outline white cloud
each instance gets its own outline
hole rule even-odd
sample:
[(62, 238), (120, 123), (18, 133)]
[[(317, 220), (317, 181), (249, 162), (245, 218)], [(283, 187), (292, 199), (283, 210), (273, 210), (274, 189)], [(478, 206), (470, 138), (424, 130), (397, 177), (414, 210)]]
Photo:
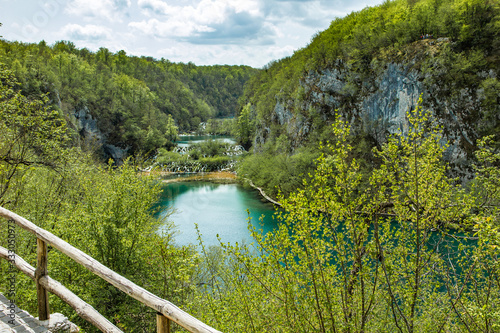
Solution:
[(192, 62), (199, 64), (245, 64), (261, 67), (272, 60), (291, 55), (294, 50), (306, 46), (316, 32), (326, 29), (335, 18), (370, 5), (377, 5), (386, 0), (21, 0), (0, 0), (3, 17), (0, 33), (6, 40), (18, 40), (26, 42), (37, 42), (43, 39), (50, 43), (63, 39), (74, 41), (77, 46), (96, 50), (100, 47), (106, 47), (112, 51), (123, 49), (132, 54), (167, 58), (173, 61)]
[(73, 15), (82, 16), (88, 19), (101, 18), (112, 21), (120, 21), (122, 14), (124, 10), (131, 6), (131, 0), (73, 0), (69, 2), (66, 8), (66, 12)]
[(216, 32), (216, 27), (231, 19), (231, 15), (243, 13), (253, 18), (259, 19), (260, 13), (259, 2), (255, 0), (201, 0), (195, 5), (175, 6), (169, 5), (166, 1), (158, 0), (138, 0), (138, 6), (150, 15), (154, 13), (155, 17), (148, 20), (138, 21), (129, 23), (129, 27), (134, 28), (146, 34), (160, 38), (169, 37), (185, 37), (196, 36), (200, 33), (209, 33)]
[(76, 24), (69, 24), (62, 28), (62, 32), (63, 36), (67, 36), (69, 40), (86, 41), (98, 41), (109, 40), (111, 36), (111, 30), (106, 27), (94, 25), (87, 25), (83, 26)]
[(182, 62), (186, 63), (190, 61), (198, 65), (207, 65), (218, 64), (239, 65), (244, 64), (256, 67), (261, 67), (268, 62), (275, 59), (278, 59), (292, 55), (295, 49), (292, 45), (281, 46), (272, 46), (264, 48), (257, 48), (253, 46), (229, 45), (220, 46), (208, 45), (197, 45), (195, 46), (183, 43), (177, 43), (157, 52), (157, 58), (165, 58), (175, 62)]

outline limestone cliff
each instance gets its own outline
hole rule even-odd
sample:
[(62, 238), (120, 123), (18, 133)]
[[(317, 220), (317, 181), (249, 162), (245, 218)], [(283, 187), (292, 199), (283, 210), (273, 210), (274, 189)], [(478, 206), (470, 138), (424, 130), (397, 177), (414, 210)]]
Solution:
[(75, 109), (71, 117), (71, 122), (78, 132), (79, 145), (88, 149), (96, 150), (100, 152), (105, 160), (110, 158), (114, 160), (116, 164), (120, 165), (127, 156), (127, 152), (128, 148), (121, 148), (108, 143), (106, 136), (100, 129), (96, 120), (92, 116), (88, 107), (80, 107), (82, 108)]
[[(404, 51), (392, 55), (390, 51), (373, 59), (368, 71), (358, 72), (351, 64), (338, 60), (333, 67), (308, 72), (300, 81), (299, 93), (292, 96), (276, 98), (276, 103), (269, 120), (258, 124), (254, 144), (257, 150), (270, 138), (278, 136), (275, 132), (286, 133), (294, 149), (308, 141), (312, 132), (317, 131), (334, 119), (335, 110), (349, 121), (354, 131), (363, 131), (371, 136), (378, 144), (382, 144), (389, 134), (400, 130), (404, 132), (408, 127), (406, 113), (414, 108), (422, 95), (424, 108), (432, 112), (443, 129), (445, 138), (451, 144), (446, 153), (446, 158), (453, 162), (457, 168), (462, 168), (463, 162), (472, 151), (476, 141), (481, 135), (479, 126), (483, 107), (484, 91), (480, 85), (462, 85), (457, 91), (453, 81), (444, 82), (441, 78), (447, 74), (447, 65), (439, 62), (437, 55), (451, 45), (450, 39), (445, 38), (434, 40), (420, 40), (408, 46)], [(486, 78), (497, 79), (498, 71), (490, 70), (489, 72), (473, 73), (479, 78), (478, 82)], [(495, 121), (499, 121), (500, 113), (496, 112)]]

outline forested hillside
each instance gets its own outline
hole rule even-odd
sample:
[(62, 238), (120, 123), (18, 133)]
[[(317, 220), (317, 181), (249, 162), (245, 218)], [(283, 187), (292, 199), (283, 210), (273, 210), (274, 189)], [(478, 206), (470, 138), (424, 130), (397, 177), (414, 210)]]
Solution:
[[(187, 311), (222, 332), (500, 332), (500, 81), (500, 4), (498, 0), (395, 0), (334, 20), (328, 29), (314, 36), (310, 44), (293, 55), (270, 64), (260, 71), (244, 66), (200, 67), (100, 50), (96, 53), (77, 48), (70, 42), (26, 44), (0, 41), (0, 204), (77, 247), (120, 274)], [(207, 118), (230, 116), (237, 99), (239, 107), (235, 129), (238, 142), (254, 150), (239, 166), (238, 177), (247, 177), (277, 199), (283, 207), (276, 212), (277, 227), (265, 235), (248, 224), (255, 242), (227, 244), (211, 248), (191, 245), (177, 246), (168, 208), (159, 219), (154, 211), (162, 189), (157, 179), (138, 173), (142, 160), (128, 159), (120, 166), (96, 158), (95, 147), (103, 146), (109, 153), (141, 153), (171, 146), (179, 131), (191, 131)], [(48, 275), (61, 282), (125, 332), (155, 332), (155, 314), (49, 246)], [(0, 291), (14, 291), (15, 304), (37, 315), (36, 284), (20, 272), (11, 273), (8, 261), (0, 259)], [(157, 163), (208, 161), (215, 166), (234, 160), (220, 144), (209, 142), (195, 146), (185, 155), (161, 149)], [(14, 254), (36, 266), (36, 237), (16, 227)], [(65, 313), (86, 332), (98, 331), (53, 294), (50, 298), (51, 311)], [(8, 221), (0, 218), (0, 231), (8, 230)], [(0, 236), (0, 246), (7, 248), (12, 242)], [(207, 124), (211, 127), (225, 126), (223, 120)]]
[[(201, 260), (192, 246), (176, 246), (172, 224), (168, 220), (155, 217), (154, 207), (162, 190), (156, 179), (136, 174), (139, 164), (124, 157), (157, 152), (157, 148), (171, 148), (179, 132), (197, 130), (201, 121), (211, 120), (209, 124), (229, 124), (229, 120), (220, 121), (215, 117), (234, 117), (244, 84), (258, 70), (245, 66), (198, 66), (142, 57), (128, 56), (122, 51), (115, 53), (103, 48), (96, 52), (77, 48), (70, 42), (63, 41), (49, 47), (45, 42), (30, 44), (0, 40), (0, 206), (12, 210), (78, 247), (112, 269), (184, 309), (196, 288), (196, 267)], [(125, 331), (153, 331), (155, 326), (154, 313), (144, 313), (144, 308), (55, 251), (50, 249), (49, 274), (77, 293)], [(31, 280), (22, 274), (16, 274), (16, 295), (8, 294), (7, 261), (0, 260), (0, 290), (17, 304), (36, 315), (36, 293)], [(36, 266), (36, 238), (16, 228), (15, 253)], [(87, 331), (94, 331), (58, 298), (50, 296), (51, 310), (63, 312)], [(124, 163), (119, 167), (112, 163), (107, 166), (101, 162), (109, 157)], [(0, 218), (0, 230), (7, 230), (7, 221)], [(1, 245), (7, 247), (2, 237)]]
[(485, 135), (493, 134), (498, 146), (500, 131), (500, 80), (500, 6), (498, 0), (393, 0), (334, 20), (328, 29), (313, 36), (310, 44), (289, 57), (271, 63), (247, 84), (240, 116), (244, 116), (249, 127), (247, 140), (253, 144), (254, 154), (241, 171), (276, 195), (278, 189), (288, 192), (301, 185), (300, 174), (306, 174), (312, 169), (311, 158), (320, 154), (316, 148), (319, 142), (330, 139), (329, 126), (338, 114), (349, 121), (353, 130), (351, 135), (356, 148), (353, 153), (362, 158), (364, 168), (371, 169), (376, 163), (370, 148), (382, 146), (389, 134), (408, 129), (406, 113), (415, 107), (421, 95), (423, 99), (423, 106), (431, 111), (444, 128), (444, 133), (451, 146), (444, 155), (453, 165), (453, 171), (457, 176), (466, 177), (470, 174), (470, 162), (473, 158), (477, 140)]
[(148, 57), (127, 56), (123, 50), (113, 54), (104, 47), (95, 53), (85, 49), (77, 49), (71, 42), (61, 41), (50, 47), (43, 41), (37, 44), (0, 41), (0, 62), (13, 71), (21, 86), (21, 93), (31, 99), (46, 93), (50, 103), (64, 116), (73, 132), (71, 136), (76, 145), (81, 138), (87, 141), (79, 144), (100, 146), (104, 144), (109, 156), (153, 151), (157, 148), (171, 146), (178, 132), (197, 130), (200, 123), (212, 118), (233, 116), (237, 110), (237, 100), (242, 93), (245, 82), (257, 71), (247, 66), (232, 66), (198, 67), (192, 64), (172, 63), (167, 60), (158, 60)]
[(244, 85), (250, 77), (258, 73), (258, 69), (253, 69), (246, 66), (231, 66), (225, 65), (203, 66), (196, 66), (194, 63), (182, 64), (171, 63), (169, 67), (170, 71), (199, 97), (215, 109), (215, 118), (234, 117), (237, 112), (238, 100), (243, 94)]

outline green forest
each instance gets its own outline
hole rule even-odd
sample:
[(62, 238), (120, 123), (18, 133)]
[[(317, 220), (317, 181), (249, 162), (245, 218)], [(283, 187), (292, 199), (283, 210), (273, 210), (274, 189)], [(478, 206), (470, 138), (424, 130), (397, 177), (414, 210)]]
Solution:
[[(383, 143), (389, 133), (385, 119), (366, 119), (364, 100), (374, 95), (388, 67), (400, 66), (410, 73), (415, 71), (423, 98), (423, 106), (433, 110), (447, 137), (450, 132), (463, 132), (469, 139), (455, 138), (469, 161), (474, 159), (477, 140), (488, 135), (494, 135), (495, 148), (500, 146), (500, 105), (499, 92), (500, 44), (499, 5), (497, 0), (397, 0), (385, 1), (382, 5), (365, 9), (334, 20), (328, 29), (313, 36), (309, 45), (299, 50), (293, 56), (271, 62), (246, 84), (240, 117), (248, 118), (246, 140), (255, 144), (253, 148), (255, 154), (243, 164), (243, 172), (274, 196), (279, 188), (286, 193), (300, 186), (302, 177), (313, 171), (312, 157), (319, 157), (318, 145), (331, 139), (330, 125), (335, 121), (335, 109), (348, 121), (353, 129), (354, 152), (368, 171), (378, 164), (370, 149)], [(341, 89), (326, 91), (320, 90), (319, 83), (308, 84), (308, 79), (329, 70), (341, 78)], [(279, 118), (285, 116), (291, 119), (286, 123), (281, 123)], [(454, 169), (469, 169), (470, 166), (458, 165)], [(421, 39), (424, 34), (433, 35), (433, 39)], [(279, 105), (284, 108), (280, 115), (276, 110)], [(380, 90), (379, 95), (383, 97), (387, 92)], [(461, 121), (460, 128), (456, 124), (456, 118)], [(284, 181), (291, 178), (292, 184)]]
[[(212, 119), (235, 116), (239, 99), (245, 83), (258, 70), (245, 66), (197, 66), (193, 64), (172, 63), (165, 59), (157, 60), (150, 57), (128, 56), (123, 50), (113, 54), (107, 48), (100, 48), (96, 53), (85, 49), (77, 49), (71, 41), (60, 41), (49, 47), (44, 41), (37, 44), (2, 41), (0, 43), (0, 63), (13, 72), (20, 85), (21, 93), (28, 98), (38, 98), (44, 94), (53, 108), (58, 111), (67, 123), (72, 144), (94, 150), (104, 143), (126, 149), (129, 155), (154, 153), (157, 148), (171, 148), (180, 132), (198, 131), (200, 123)], [(95, 133), (79, 133), (78, 118), (89, 116), (96, 121), (97, 127), (92, 131), (97, 131), (102, 138), (97, 141)]]
[[(103, 47), (97, 52), (77, 48), (69, 41), (30, 44), (0, 40), (0, 206), (17, 213), (78, 248), (111, 269), (222, 332), (500, 332), (500, 85), (498, 81), (500, 54), (500, 3), (496, 0), (387, 0), (382, 4), (333, 20), (329, 28), (313, 36), (310, 43), (292, 56), (272, 62), (260, 70), (244, 66), (199, 66), (111, 52)], [(254, 240), (253, 244), (224, 244), (214, 247), (204, 246), (202, 235), (199, 245), (177, 246), (175, 228), (168, 215), (158, 219), (155, 208), (163, 187), (155, 176), (141, 172), (155, 158), (158, 165), (208, 166), (214, 170), (230, 167), (241, 178), (250, 179), (283, 205), (275, 216), (279, 227), (265, 235), (248, 224)], [(50, 246), (48, 272), (125, 332), (156, 332), (156, 312), (127, 296)], [(423, 87), (440, 87), (434, 94), (424, 94), (406, 114), (407, 127), (402, 131), (381, 131), (381, 140), (354, 110), (369, 93), (368, 83), (392, 62), (406, 63), (421, 74)], [(469, 125), (474, 143), (463, 147), (467, 176), (456, 175), (454, 162), (447, 157), (450, 133), (444, 110), (436, 109), (435, 96), (443, 96), (447, 101), (460, 100), (467, 93), (478, 103), (463, 106), (461, 119)], [(342, 104), (337, 110), (314, 98), (314, 91), (304, 89), (307, 76), (334, 68), (345, 70), (347, 82), (338, 97)], [(234, 159), (223, 154), (230, 148), (212, 141), (194, 146), (184, 155), (173, 150), (179, 133), (198, 131), (203, 122), (207, 133), (230, 134), (248, 151)], [(16, 275), (16, 305), (37, 316), (36, 284), (19, 271)], [(20, 228), (16, 228), (16, 254), (36, 267), (36, 237)], [(287, 106), (292, 119), (311, 125), (299, 141), (276, 116), (277, 102)], [(98, 331), (61, 300), (50, 294), (51, 312), (62, 312), (84, 332)], [(128, 155), (119, 166), (102, 149), (107, 144), (126, 150)], [(9, 291), (8, 262), (0, 259), (0, 292)], [(7, 248), (7, 220), (0, 219), (0, 246)], [(438, 45), (419, 38), (423, 33), (449, 40)], [(97, 129), (79, 126), (81, 117), (95, 121)], [(174, 324), (173, 332), (184, 331)]]

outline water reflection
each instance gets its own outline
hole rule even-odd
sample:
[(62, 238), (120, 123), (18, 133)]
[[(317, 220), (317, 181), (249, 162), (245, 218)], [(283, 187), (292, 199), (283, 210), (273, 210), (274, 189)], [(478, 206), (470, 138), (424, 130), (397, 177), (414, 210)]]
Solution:
[[(247, 228), (248, 209), (254, 226), (266, 232), (270, 231), (276, 226), (276, 222), (272, 217), (275, 211), (273, 205), (262, 201), (257, 192), (248, 190), (237, 184), (216, 184), (208, 182), (197, 181), (191, 182), (172, 183), (165, 186), (161, 202), (162, 207), (172, 207), (176, 210), (170, 217), (177, 227), (179, 233), (176, 238), (178, 244), (197, 244), (197, 236), (194, 223), (198, 224), (205, 245), (218, 245), (217, 233), (223, 242), (245, 242), (250, 243), (252, 239)], [(261, 225), (259, 219), (264, 214), (263, 225)], [(165, 210), (159, 214), (165, 214), (169, 210)]]

